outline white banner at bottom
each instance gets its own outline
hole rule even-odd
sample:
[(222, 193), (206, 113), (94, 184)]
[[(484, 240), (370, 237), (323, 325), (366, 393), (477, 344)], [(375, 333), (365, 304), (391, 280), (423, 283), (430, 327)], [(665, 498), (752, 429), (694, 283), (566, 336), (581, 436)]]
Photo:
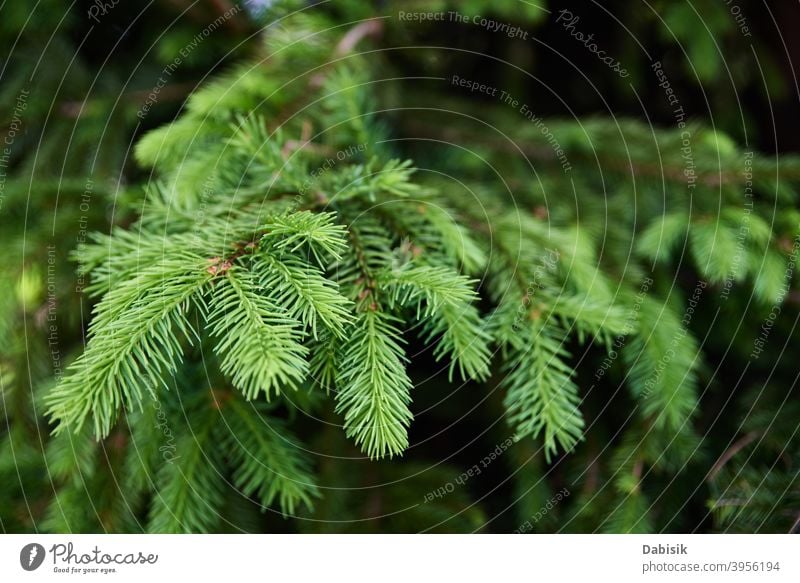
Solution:
[(229, 581), (257, 576), (259, 581), (323, 581), (327, 583), (454, 581), (539, 581), (549, 577), (565, 581), (678, 581), (763, 582), (800, 581), (800, 537), (786, 535), (355, 535), (0, 535), (0, 581), (106, 581), (110, 583), (164, 581), (171, 577), (197, 577), (202, 581), (225, 577)]

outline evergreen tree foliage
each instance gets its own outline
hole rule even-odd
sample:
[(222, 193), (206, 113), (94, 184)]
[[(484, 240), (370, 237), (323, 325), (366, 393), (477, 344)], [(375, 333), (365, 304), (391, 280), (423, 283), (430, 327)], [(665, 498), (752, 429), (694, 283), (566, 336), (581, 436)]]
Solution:
[[(29, 115), (49, 141), (15, 146), (15, 179), (5, 185), (16, 212), (26, 204), (24, 224), (0, 207), (0, 222), (21, 271), (0, 275), (0, 385), (5, 426), (0, 437), (0, 477), (9, 484), (0, 504), (4, 531), (82, 532), (396, 531), (462, 532), (517, 529), (528, 521), (531, 532), (789, 531), (798, 528), (796, 369), (786, 360), (795, 339), (800, 158), (766, 156), (693, 118), (683, 127), (655, 127), (638, 119), (605, 116), (525, 120), (517, 110), (441, 84), (470, 62), (465, 54), (438, 61), (436, 47), (419, 47), (420, 71), (397, 56), (410, 27), (396, 18), (398, 2), (381, 9), (350, 0), (317, 7), (289, 0), (241, 14), (208, 54), (251, 36), (246, 48), (176, 102), (176, 116), (138, 126), (129, 108), (95, 120), (92, 112), (57, 123), (80, 126), (63, 166), (49, 178), (38, 166), (59, 145), (46, 113)], [(467, 2), (458, 10), (512, 20), (532, 29), (548, 21), (545, 3)], [(499, 484), (443, 489), (482, 458), (484, 442), (497, 458), (482, 469)], [(100, 120), (121, 130), (93, 150), (91, 197), (105, 197), (81, 210), (87, 190), (81, 158), (92, 146)], [(445, 415), (444, 428), (481, 414), (465, 445), (444, 442), (431, 416)], [(776, 310), (782, 314), (769, 339), (774, 354), (756, 359), (752, 353), (763, 323)], [(56, 304), (63, 352), (56, 373), (46, 327)], [(67, 200), (49, 232), (41, 223), (55, 193)], [(671, 8), (666, 15), (682, 39), (689, 17)], [(419, 76), (411, 93), (399, 82), (409, 67)], [(540, 511), (561, 490), (570, 493), (550, 512)], [(736, 362), (736, 387), (718, 369)], [(110, 82), (100, 101), (127, 90)], [(699, 73), (710, 81), (718, 74), (713, 62)], [(173, 55), (177, 36), (159, 50)], [(134, 178), (129, 185), (114, 179), (125, 172)], [(74, 225), (93, 234), (74, 238)]]

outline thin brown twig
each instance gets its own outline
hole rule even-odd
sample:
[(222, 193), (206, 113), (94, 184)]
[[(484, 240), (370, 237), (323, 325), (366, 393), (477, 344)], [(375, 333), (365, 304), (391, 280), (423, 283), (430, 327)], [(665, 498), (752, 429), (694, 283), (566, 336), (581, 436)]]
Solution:
[(334, 57), (340, 57), (348, 54), (352, 52), (361, 40), (369, 36), (376, 37), (380, 36), (383, 31), (383, 23), (381, 19), (371, 19), (360, 23), (348, 31), (339, 42), (334, 52)]
[(797, 533), (799, 529), (800, 531), (800, 513), (798, 513), (797, 518), (793, 524), (789, 531), (789, 534)]
[[(383, 31), (383, 23), (379, 18), (359, 23), (347, 32), (338, 43), (333, 54), (333, 58), (320, 67), (311, 77), (308, 83), (308, 87), (310, 91), (318, 90), (325, 83), (325, 72), (336, 64), (338, 59), (353, 51), (359, 42), (368, 36), (379, 37)], [(310, 96), (308, 92), (289, 103), (277, 117), (272, 125), (279, 127), (296, 112), (302, 109), (304, 105), (308, 103)]]
[(708, 473), (706, 480), (713, 480), (714, 478), (726, 463), (740, 451), (762, 434), (758, 431), (751, 431), (738, 440), (727, 449), (714, 464)]
[[(427, 137), (460, 143), (471, 141), (480, 141), (491, 146), (494, 150), (517, 155), (522, 154), (528, 158), (545, 162), (559, 163), (555, 153), (551, 148), (520, 140), (494, 139), (486, 135), (479, 136), (450, 127), (442, 127), (412, 119), (403, 124), (415, 137)], [(611, 170), (617, 173), (654, 178), (661, 178), (673, 182), (686, 182), (685, 169), (656, 163), (615, 159), (598, 153), (596, 162), (602, 168)], [(716, 187), (722, 185), (743, 183), (745, 179), (742, 174), (736, 171), (716, 171), (718, 172), (696, 173), (696, 182), (709, 187)], [(782, 169), (782, 177), (794, 180), (800, 178), (800, 172)], [(575, 157), (585, 158), (579, 154)]]
[[(188, 95), (198, 86), (198, 82), (194, 81), (190, 82), (178, 83), (163, 86), (158, 93), (158, 100), (167, 102), (180, 100), (184, 98)], [(78, 119), (83, 115), (87, 108), (91, 108), (93, 101), (87, 99), (82, 101), (67, 101), (59, 105), (59, 112), (65, 117), (71, 119)], [(122, 94), (122, 100), (129, 103), (144, 104), (147, 99), (153, 91), (152, 89), (145, 89), (128, 92)]]

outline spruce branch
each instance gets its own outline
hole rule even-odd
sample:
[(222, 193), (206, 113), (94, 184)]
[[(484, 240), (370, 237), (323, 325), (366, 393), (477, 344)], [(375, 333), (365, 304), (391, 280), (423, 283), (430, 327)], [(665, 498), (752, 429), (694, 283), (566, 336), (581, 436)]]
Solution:
[(319, 212), (301, 211), (276, 217), (262, 227), (264, 234), (262, 241), (271, 242), (274, 248), (280, 250), (286, 250), (290, 253), (295, 253), (307, 245), (317, 264), (322, 267), (326, 266), (331, 259), (336, 260), (341, 260), (341, 253), (347, 249), (346, 237), (346, 227), (335, 223), (336, 214), (331, 212)]
[(244, 395), (247, 400), (254, 399), (263, 391), (268, 400), (273, 391), (277, 394), (286, 389), (294, 388), (305, 379), (308, 372), (307, 348), (301, 344), (302, 335), (299, 321), (293, 318), (285, 308), (280, 308), (259, 293), (259, 288), (251, 275), (241, 269), (228, 269), (213, 288), (207, 319), (211, 326), (210, 333), (217, 340), (214, 349), (222, 358), (220, 369)]
[(647, 297), (642, 303), (639, 313), (638, 333), (623, 349), (623, 357), (628, 368), (627, 382), (634, 396), (639, 400), (644, 416), (653, 418), (655, 428), (678, 432), (685, 428), (688, 421), (697, 411), (697, 386), (698, 348), (694, 339), (671, 306), (656, 299)]
[(406, 358), (403, 351), (401, 333), (395, 326), (396, 319), (378, 310), (368, 309), (360, 313), (340, 354), (337, 382), (336, 411), (344, 415), (344, 427), (346, 434), (354, 440), (370, 458), (392, 457), (401, 454), (408, 445), (407, 429), (413, 417), (409, 409), (411, 382), (405, 370)]
[(543, 438), (545, 455), (548, 460), (556, 453), (559, 447), (569, 451), (581, 440), (584, 423), (578, 407), (580, 400), (577, 387), (573, 381), (574, 371), (564, 360), (570, 356), (563, 346), (565, 335), (554, 323), (535, 319), (520, 327), (517, 337), (505, 347), (506, 359), (504, 366), (505, 377), (502, 383), (507, 392), (504, 402), (507, 410), (508, 422), (515, 430), (518, 438), (527, 436)]
[(336, 336), (343, 336), (346, 328), (352, 321), (352, 303), (339, 293), (338, 285), (325, 277), (320, 270), (302, 259), (289, 253), (275, 253), (268, 248), (256, 255), (254, 266), (255, 272), (260, 281), (260, 286), (276, 305), (283, 306), (287, 313), (301, 322), (305, 327), (310, 329), (313, 337), (318, 338), (318, 322)]
[(177, 457), (169, 463), (163, 463), (158, 471), (155, 490), (149, 518), (148, 531), (152, 533), (203, 533), (212, 531), (218, 522), (224, 500), (225, 482), (222, 452), (217, 446), (221, 438), (220, 412), (205, 399), (198, 399), (199, 403), (191, 405), (191, 426), (182, 429), (176, 443)]
[(297, 439), (292, 435), (281, 421), (262, 414), (262, 408), (233, 399), (226, 408), (223, 417), (230, 431), (226, 440), (231, 455), (231, 464), (235, 467), (233, 478), (237, 487), (247, 496), (258, 494), (263, 511), (277, 501), (284, 515), (293, 515), (301, 505), (312, 510), (314, 499), (320, 496), (311, 469), (311, 462)]
[(90, 329), (90, 339), (85, 351), (69, 369), (70, 373), (47, 398), (49, 417), (57, 422), (56, 433), (68, 428), (79, 431), (88, 416), (93, 416), (95, 432), (99, 439), (109, 434), (122, 406), (131, 409), (140, 405), (145, 392), (153, 394), (158, 383), (168, 388), (163, 376), (175, 373), (183, 349), (180, 338), (190, 341), (197, 336), (188, 318), (189, 308), (194, 305), (204, 311), (202, 291), (211, 278), (204, 267), (208, 264), (204, 258), (185, 251), (175, 250), (175, 255), (142, 269), (137, 276), (111, 290), (95, 308), (95, 316)]
[(488, 378), (491, 353), (489, 347), (490, 337), (473, 303), (478, 297), (474, 289), (476, 282), (458, 274), (451, 269), (424, 265), (415, 266), (407, 265), (398, 269), (388, 270), (379, 275), (378, 282), (388, 293), (391, 303), (415, 309), (417, 319), (422, 319), (427, 340), (439, 339), (435, 352), (437, 360), (450, 357), (450, 380), (457, 367), (462, 378), (480, 380)]

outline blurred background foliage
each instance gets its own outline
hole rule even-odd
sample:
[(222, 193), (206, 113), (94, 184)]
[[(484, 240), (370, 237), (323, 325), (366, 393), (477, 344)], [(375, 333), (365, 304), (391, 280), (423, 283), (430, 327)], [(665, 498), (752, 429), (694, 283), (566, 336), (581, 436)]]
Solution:
[[(298, 0), (253, 0), (236, 9), (233, 0), (166, 0), (105, 2), (42, 0), (0, 3), (0, 146), (5, 147), (0, 170), (0, 232), (6, 260), (0, 275), (0, 385), (3, 422), (0, 431), (0, 523), (4, 532), (138, 529), (136, 517), (126, 517), (114, 488), (124, 444), (117, 435), (65, 456), (77, 464), (100, 460), (85, 477), (88, 485), (57, 501), (63, 512), (53, 512), (54, 495), (70, 478), (72, 469), (45, 462), (54, 455), (41, 400), (82, 348), (92, 303), (81, 292), (69, 254), (89, 233), (131, 223), (150, 175), (130, 154), (142, 134), (176, 118), (193, 90), (249, 61), (266, 57), (263, 39), (281, 28), (274, 21), (309, 5)], [(478, 478), (430, 505), (418, 506), (424, 495), (453, 480), (507, 437), (507, 429), (493, 422), (502, 415), (501, 396), (462, 391), (442, 402), (430, 391), (415, 393), (415, 407), (427, 413), (412, 425), (412, 440), (433, 435), (459, 418), (446, 446), (432, 439), (398, 461), (356, 462), (357, 451), (337, 432), (307, 430), (309, 440), (353, 459), (319, 461), (320, 481), (331, 486), (307, 520), (287, 520), (276, 514), (259, 514), (247, 499), (232, 497), (226, 515), (231, 530), (324, 532), (449, 531), (512, 531), (541, 511), (558, 489), (576, 482), (579, 489), (535, 524), (535, 531), (788, 531), (798, 525), (797, 363), (791, 356), (796, 349), (797, 290), (790, 291), (762, 357), (745, 366), (744, 362), (768, 310), (751, 304), (749, 291), (732, 295), (721, 318), (701, 310), (692, 328), (714, 331), (702, 340), (707, 351), (698, 432), (705, 437), (687, 472), (662, 468), (649, 483), (657, 516), (651, 521), (640, 497), (618, 507), (617, 496), (641, 486), (616, 479), (630, 459), (614, 428), (623, 426), (631, 402), (609, 383), (607, 392), (592, 391), (587, 406), (592, 427), (578, 453), (547, 463), (531, 444), (520, 444)], [(371, 47), (381, 49), (381, 77), (450, 77), (455, 73), (505, 89), (547, 119), (601, 119), (595, 144), (589, 149), (566, 127), (559, 133), (573, 160), (593, 164), (597, 142), (611, 159), (620, 152), (619, 133), (604, 136), (602, 119), (636, 118), (646, 125), (627, 128), (643, 159), (658, 162), (646, 124), (670, 128), (676, 118), (650, 65), (659, 60), (690, 121), (704, 123), (705, 157), (735, 152), (733, 144), (787, 158), (786, 172), (795, 171), (789, 155), (800, 148), (795, 62), (800, 53), (800, 6), (795, 2), (652, 1), (567, 4), (547, 0), (392, 1), (330, 0), (308, 11), (344, 34), (360, 19), (389, 15)], [(438, 115), (402, 110), (385, 115), (398, 137), (421, 135), (470, 143), (518, 187), (530, 176), (522, 161), (501, 150), (476, 128)], [(381, 107), (437, 107), (473, 113), (525, 136), (517, 114), (483, 95), (470, 95), (420, 80), (412, 95), (380, 94)], [(457, 11), (515, 24), (530, 33), (527, 41), (472, 25), (443, 22), (402, 23), (396, 17), (399, 11)], [(410, 142), (405, 155), (428, 166), (458, 171), (466, 179), (478, 180), (482, 171), (473, 159)], [(774, 241), (788, 251), (799, 224), (793, 184), (779, 175), (766, 178), (765, 188), (786, 189), (787, 204), (773, 218)], [(613, 74), (557, 21), (562, 9), (580, 17), (574, 29), (594, 33), (597, 44), (625, 65), (629, 78)], [(683, 262), (675, 280), (690, 292), (698, 271)], [(412, 376), (423, 379), (434, 366), (424, 355), (414, 362)], [(600, 353), (588, 353), (581, 367), (593, 371), (603, 359)], [(603, 201), (600, 196), (581, 202), (591, 215)], [(746, 16), (747, 36), (731, 6)], [(533, 159), (542, 148), (531, 135)], [(606, 444), (620, 445), (611, 456)]]

